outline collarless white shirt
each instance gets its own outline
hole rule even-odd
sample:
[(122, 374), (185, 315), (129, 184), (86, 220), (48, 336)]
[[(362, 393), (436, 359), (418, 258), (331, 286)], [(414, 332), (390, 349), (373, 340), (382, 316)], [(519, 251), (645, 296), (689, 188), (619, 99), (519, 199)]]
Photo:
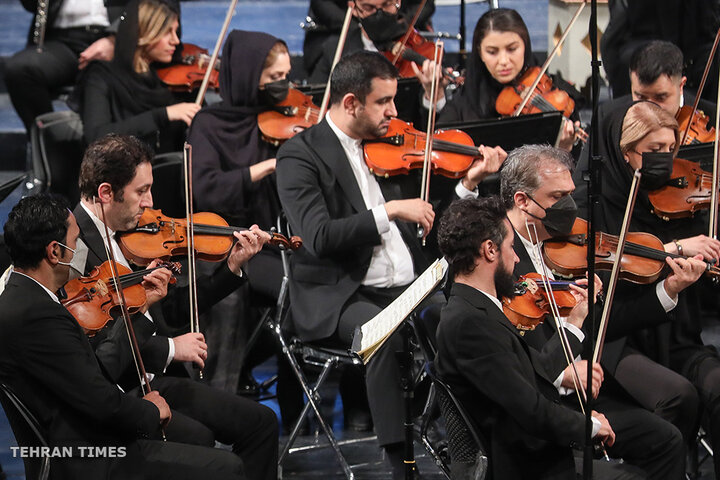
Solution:
[(364, 160), (364, 155), (361, 140), (352, 138), (343, 132), (332, 120), (330, 113), (326, 117), (328, 124), (337, 137), (345, 153), (367, 208), (372, 211), (378, 232), (381, 236), (381, 244), (374, 247), (370, 265), (362, 284), (368, 286), (385, 288), (406, 285), (414, 281), (415, 275), (411, 254), (402, 237), (395, 221), (389, 221), (385, 207), (385, 200), (376, 178), (369, 170)]

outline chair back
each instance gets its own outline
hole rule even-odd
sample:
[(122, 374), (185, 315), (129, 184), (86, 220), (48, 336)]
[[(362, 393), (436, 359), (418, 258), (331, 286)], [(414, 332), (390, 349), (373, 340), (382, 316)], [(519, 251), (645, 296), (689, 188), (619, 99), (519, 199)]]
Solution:
[(31, 160), (35, 186), (39, 192), (47, 191), (66, 196), (71, 204), (75, 204), (79, 199), (78, 177), (85, 146), (83, 138), (83, 126), (80, 116), (75, 112), (67, 110), (47, 113), (41, 115), (36, 118), (30, 132), (31, 148)]
[[(45, 431), (40, 425), (36, 418), (23, 402), (19, 399), (8, 385), (0, 382), (0, 403), (7, 417), (19, 446), (38, 447), (48, 447)], [(48, 456), (36, 457), (24, 456), (24, 460), (26, 476), (28, 480), (32, 479), (45, 480), (49, 477), (50, 460)]]
[(448, 444), (451, 462), (451, 479), (456, 480), (482, 480), (486, 478), (488, 470), (488, 461), (487, 450), (479, 432), (476, 431), (470, 418), (448, 385), (435, 376), (431, 364), (429, 370), (436, 389), (438, 402), (442, 416), (445, 420)]

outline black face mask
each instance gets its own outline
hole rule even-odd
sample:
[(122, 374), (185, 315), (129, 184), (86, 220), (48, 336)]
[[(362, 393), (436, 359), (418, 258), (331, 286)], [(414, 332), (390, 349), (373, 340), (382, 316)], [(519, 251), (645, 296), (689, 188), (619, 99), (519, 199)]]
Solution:
[(527, 194), (531, 200), (544, 210), (545, 214), (545, 218), (540, 218), (533, 215), (528, 212), (529, 215), (541, 221), (541, 222), (549, 234), (554, 237), (569, 236), (577, 216), (577, 206), (572, 197), (569, 195), (564, 196), (549, 208), (545, 208), (536, 201), (531, 195)]
[(664, 186), (670, 179), (672, 175), (673, 161), (673, 156), (672, 152), (642, 152), (642, 166), (640, 171), (642, 175), (641, 180), (641, 186), (646, 190), (651, 191), (656, 190)]
[(267, 105), (275, 105), (281, 102), (288, 96), (289, 88), (289, 79), (283, 79), (264, 84), (264, 88), (260, 90), (260, 98), (263, 103)]
[(406, 27), (403, 23), (398, 22), (398, 13), (390, 14), (379, 8), (375, 13), (359, 20), (359, 22), (365, 32), (379, 50), (389, 49), (393, 41), (397, 40), (405, 33)]

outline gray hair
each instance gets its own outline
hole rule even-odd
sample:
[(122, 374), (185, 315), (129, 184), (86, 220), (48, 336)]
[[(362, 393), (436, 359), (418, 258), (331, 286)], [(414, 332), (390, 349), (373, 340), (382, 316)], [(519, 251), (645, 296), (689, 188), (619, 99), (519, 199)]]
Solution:
[(546, 145), (534, 145), (525, 145), (512, 150), (505, 161), (501, 170), (500, 179), (500, 195), (508, 210), (514, 206), (514, 193), (521, 191), (532, 194), (540, 187), (539, 167), (541, 163), (553, 163), (564, 167), (572, 173), (574, 169), (574, 161), (569, 152)]

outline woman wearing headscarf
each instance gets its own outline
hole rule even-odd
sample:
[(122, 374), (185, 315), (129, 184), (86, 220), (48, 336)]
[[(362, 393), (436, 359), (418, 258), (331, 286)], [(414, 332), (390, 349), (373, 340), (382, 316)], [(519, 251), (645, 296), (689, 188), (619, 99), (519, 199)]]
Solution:
[(116, 37), (115, 54), (112, 61), (93, 62), (80, 79), (76, 98), (83, 123), (85, 140), (89, 143), (108, 133), (127, 134), (137, 136), (153, 147), (156, 153), (162, 153), (181, 150), (185, 137), (185, 130), (200, 107), (193, 103), (179, 101), (161, 81), (155, 71), (155, 65), (171, 62), (178, 43), (179, 14), (175, 5), (163, 0), (133, 0), (128, 5), (120, 23)]
[[(701, 234), (707, 221), (701, 214), (693, 218), (666, 220), (655, 214), (648, 193), (666, 184), (671, 177), (674, 148), (680, 134), (676, 120), (653, 102), (636, 102), (614, 112), (605, 119), (600, 128), (602, 137), (598, 140), (602, 158), (602, 184), (596, 224), (598, 230), (614, 235), (620, 233), (634, 170), (640, 169), (642, 176), (629, 230), (645, 232), (655, 235), (664, 243), (663, 249), (669, 254), (678, 254), (686, 258), (666, 259), (669, 274), (662, 280), (651, 285), (635, 285), (619, 281), (608, 328), (608, 336), (621, 339), (606, 345), (605, 351), (615, 358), (613, 374), (621, 386), (643, 406), (656, 412), (676, 425), (689, 443), (694, 440), (698, 399), (708, 417), (708, 425), (714, 448), (720, 448), (720, 359), (715, 349), (704, 345), (701, 338), (699, 291), (695, 282), (705, 270), (704, 260), (718, 259), (718, 242)], [(579, 175), (588, 165), (579, 165), (576, 171), (576, 197), (580, 216), (587, 218), (586, 186)], [(624, 315), (631, 305), (647, 294), (649, 288), (656, 291), (657, 305), (646, 308), (641, 315)], [(720, 474), (720, 462), (716, 462), (716, 474)]]

